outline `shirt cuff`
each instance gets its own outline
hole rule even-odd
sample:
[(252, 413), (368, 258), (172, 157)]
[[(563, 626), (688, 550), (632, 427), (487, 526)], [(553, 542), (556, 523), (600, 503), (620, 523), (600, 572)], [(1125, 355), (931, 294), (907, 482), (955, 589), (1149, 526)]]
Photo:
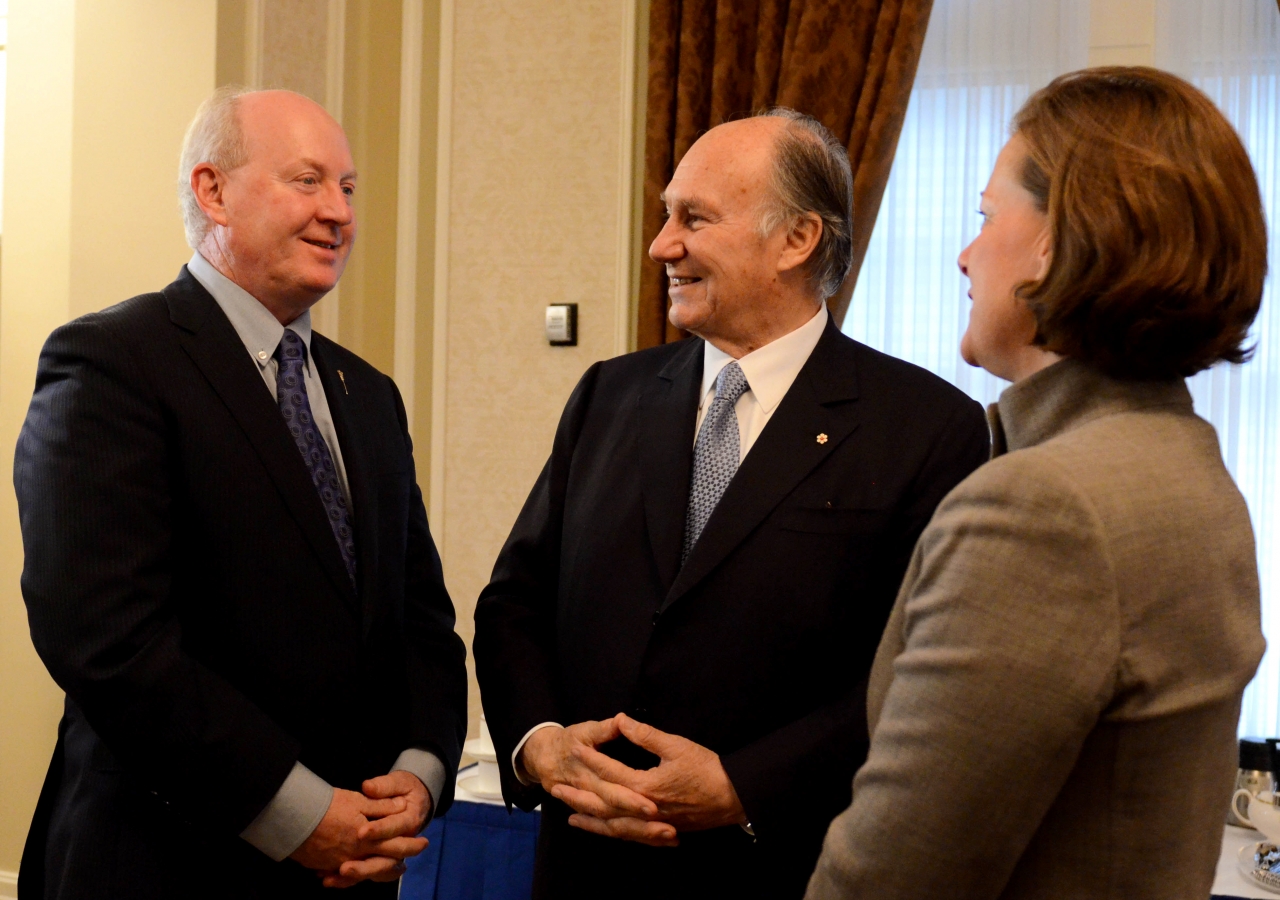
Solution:
[(528, 739), (537, 731), (547, 727), (565, 728), (558, 722), (544, 722), (536, 725), (526, 733), (516, 746), (511, 757), (513, 771), (518, 782), (524, 786), (529, 786), (533, 783), (527, 778), (527, 773), (519, 762), (520, 753)]
[(428, 824), (435, 814), (439, 799), (442, 794), (447, 775), (447, 770), (443, 762), (432, 752), (416, 748), (410, 748), (403, 751), (398, 757), (391, 771), (403, 770), (415, 776), (423, 783), (431, 798), (431, 808), (427, 820)]
[(333, 787), (298, 761), (273, 798), (239, 836), (275, 861), (282, 861), (299, 848), (313, 832), (325, 815), (333, 799)]

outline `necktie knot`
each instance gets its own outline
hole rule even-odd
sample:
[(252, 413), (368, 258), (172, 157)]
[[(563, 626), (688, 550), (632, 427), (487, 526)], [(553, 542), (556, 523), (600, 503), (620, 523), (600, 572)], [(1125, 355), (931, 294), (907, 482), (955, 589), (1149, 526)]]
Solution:
[(716, 381), (716, 400), (723, 398), (724, 402), (735, 404), (742, 394), (750, 389), (745, 375), (736, 361), (732, 361), (719, 372)]
[(296, 332), (290, 329), (286, 328), (276, 349), (274, 355), (279, 365), (283, 366), (300, 367), (305, 360), (306, 354), (306, 344)]

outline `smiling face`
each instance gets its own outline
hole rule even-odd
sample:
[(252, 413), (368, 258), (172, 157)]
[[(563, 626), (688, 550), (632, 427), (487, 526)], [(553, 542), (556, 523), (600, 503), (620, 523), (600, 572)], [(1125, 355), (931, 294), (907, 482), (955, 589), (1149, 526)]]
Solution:
[(965, 361), (1013, 382), (1058, 358), (1032, 343), (1036, 333), (1036, 320), (1026, 304), (1013, 294), (1020, 284), (1042, 279), (1051, 260), (1051, 237), (1048, 216), (1037, 207), (1034, 197), (1022, 185), (1019, 177), (1026, 154), (1024, 140), (1015, 134), (1000, 153), (979, 207), (984, 219), (980, 233), (959, 256), (960, 270), (969, 278), (972, 303), (968, 328), (961, 340), (960, 352)]
[[(213, 224), (200, 249), (206, 258), (287, 324), (335, 287), (343, 271), (356, 233), (352, 196), (355, 188), (355, 171), (347, 141), (339, 125), (319, 105), (294, 93), (270, 91), (244, 95), (239, 102), (239, 119), (247, 152), (247, 162), (226, 173), (203, 164), (192, 171), (193, 184), (201, 205)], [(214, 189), (202, 191), (196, 183), (199, 176)]]
[(665, 265), (669, 281), (670, 323), (704, 338), (737, 357), (801, 325), (815, 313), (820, 302), (799, 269), (786, 227), (762, 237), (758, 226), (767, 201), (775, 141), (784, 121), (765, 117), (733, 122), (714, 128), (696, 142), (683, 157), (663, 195), (669, 217), (649, 249), (650, 258)]

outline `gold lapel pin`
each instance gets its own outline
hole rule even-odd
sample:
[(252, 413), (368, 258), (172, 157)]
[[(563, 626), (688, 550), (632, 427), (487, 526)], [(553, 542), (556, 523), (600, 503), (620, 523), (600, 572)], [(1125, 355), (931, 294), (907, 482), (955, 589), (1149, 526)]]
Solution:
[(349, 393), (342, 370), (336, 370), (340, 380), (344, 389), (344, 394), (349, 395)]
[(823, 433), (819, 433), (816, 438), (817, 443), (821, 445), (827, 443), (829, 439), (827, 434)]

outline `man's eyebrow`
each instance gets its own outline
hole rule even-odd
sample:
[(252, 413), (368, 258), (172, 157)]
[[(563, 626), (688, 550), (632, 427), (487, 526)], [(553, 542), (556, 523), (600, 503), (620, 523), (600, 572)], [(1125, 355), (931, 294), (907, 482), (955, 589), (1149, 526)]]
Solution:
[(673, 201), (663, 192), (659, 198), (668, 209), (677, 207), (687, 212), (702, 212), (707, 210), (708, 206), (698, 197), (689, 197), (677, 198)]
[[(304, 167), (316, 169), (322, 172), (327, 171), (327, 167), (319, 161), (307, 157), (303, 157), (299, 161)], [(358, 173), (354, 169), (339, 176), (339, 180), (356, 180)]]

